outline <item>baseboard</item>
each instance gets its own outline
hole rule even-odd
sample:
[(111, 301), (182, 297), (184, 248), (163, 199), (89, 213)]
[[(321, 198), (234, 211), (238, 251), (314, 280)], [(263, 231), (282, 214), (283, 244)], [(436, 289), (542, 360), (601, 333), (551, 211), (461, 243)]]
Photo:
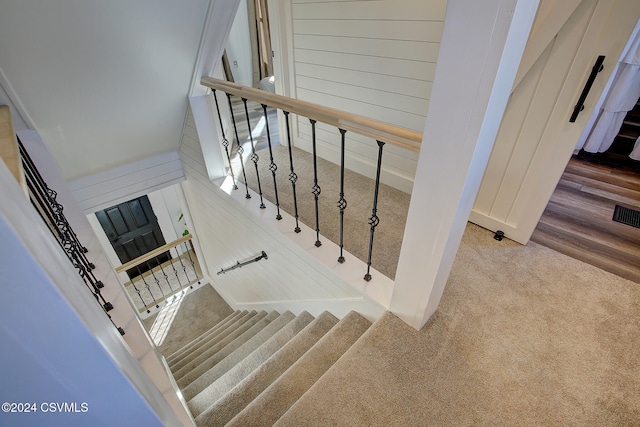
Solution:
[(498, 231), (502, 231), (505, 237), (516, 242), (526, 245), (530, 238), (530, 235), (525, 235), (525, 233), (514, 226), (508, 224), (485, 215), (472, 209), (469, 217), (469, 221), (479, 226), (495, 232)]

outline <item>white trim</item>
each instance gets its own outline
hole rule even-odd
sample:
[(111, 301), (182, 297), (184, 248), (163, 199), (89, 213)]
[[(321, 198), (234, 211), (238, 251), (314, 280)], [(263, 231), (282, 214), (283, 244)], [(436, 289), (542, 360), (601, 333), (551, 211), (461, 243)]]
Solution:
[(31, 129), (36, 129), (35, 124), (32, 118), (24, 106), (22, 102), (3, 72), (0, 67), (0, 85), (4, 90), (16, 110), (16, 112), (20, 115), (20, 119)]
[(210, 76), (221, 59), (225, 47), (227, 42), (228, 36), (239, 6), (240, 0), (210, 0), (206, 19), (199, 44), (197, 57), (189, 89), (188, 96), (200, 96), (208, 93), (208, 89), (200, 85), (200, 78), (204, 76)]
[(69, 187), (85, 214), (92, 213), (175, 184), (185, 180), (178, 152), (169, 152), (114, 168), (69, 182)]

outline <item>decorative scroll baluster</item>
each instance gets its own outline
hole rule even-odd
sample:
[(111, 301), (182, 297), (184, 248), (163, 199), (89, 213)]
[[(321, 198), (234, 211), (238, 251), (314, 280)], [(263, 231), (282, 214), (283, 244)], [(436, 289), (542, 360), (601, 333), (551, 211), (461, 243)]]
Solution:
[(314, 180), (314, 184), (312, 188), (312, 194), (314, 195), (315, 207), (315, 223), (316, 239), (315, 246), (319, 248), (322, 244), (319, 238), (320, 235), (319, 230), (319, 196), (321, 193), (321, 189), (318, 184), (317, 171), (317, 164), (316, 141), (316, 132), (315, 128), (316, 120), (310, 119), (310, 121), (312, 128), (312, 136), (313, 158)]
[(248, 183), (245, 170), (243, 156), (244, 148), (243, 148), (238, 135), (237, 127), (234, 114), (233, 113), (233, 107), (230, 94), (227, 94), (228, 103), (230, 108), (233, 127), (237, 144), (237, 152), (240, 158), (241, 165), (242, 169), (242, 173), (244, 181), (246, 192), (245, 198), (247, 199), (252, 198), (248, 191)]
[[(156, 308), (159, 308), (159, 305), (151, 290), (150, 284), (148, 284), (141, 271), (139, 266), (140, 265), (136, 266), (139, 276), (142, 280), (151, 298), (155, 304)], [(151, 311), (147, 309), (148, 314)]]
[[(149, 261), (147, 261), (147, 267), (148, 267), (157, 286), (161, 293), (163, 299), (165, 296), (164, 291), (163, 291), (159, 280), (156, 276), (152, 266), (151, 265)], [(156, 257), (156, 261), (159, 262), (157, 259)]]
[(252, 130), (249, 115), (247, 104), (247, 99), (242, 98), (242, 102), (243, 101), (246, 118), (250, 140), (252, 154), (251, 152), (250, 158), (254, 164), (256, 175), (258, 190), (260, 198), (260, 208), (265, 209), (266, 207), (263, 201), (263, 196), (262, 192), (258, 166), (259, 157), (256, 153), (255, 146), (252, 134)]
[(140, 290), (136, 285), (134, 280), (132, 278), (131, 282), (134, 289), (140, 299), (140, 300), (144, 306), (144, 307), (148, 314), (149, 312), (150, 314), (150, 309), (149, 309), (147, 304), (142, 296), (142, 294)]
[(269, 169), (272, 173), (273, 180), (274, 186), (275, 200), (277, 212), (276, 219), (281, 220), (283, 215), (280, 214), (280, 210), (278, 192), (276, 178), (277, 165), (274, 162), (273, 155), (271, 137), (270, 139), (269, 119), (268, 121), (267, 107), (265, 104), (261, 104), (263, 109), (266, 127), (266, 132), (267, 136), (270, 159)]
[[(195, 263), (192, 257), (191, 258), (190, 250), (188, 246), (187, 242), (184, 242), (185, 250), (189, 259), (195, 278), (194, 281), (197, 280), (199, 285), (201, 282), (198, 278), (198, 274), (196, 270)], [(191, 288), (193, 288), (193, 285), (191, 285)], [(189, 282), (191, 281), (188, 278)]]
[[(170, 257), (170, 264), (173, 270), (175, 276), (182, 291), (183, 287), (181, 280), (180, 280), (178, 271), (175, 267), (172, 259)], [(179, 258), (180, 255), (177, 249), (178, 248), (175, 248), (177, 257)]]
[[(88, 252), (87, 248), (82, 245), (74, 231), (70, 226), (63, 213), (63, 207), (56, 201), (57, 193), (48, 186), (39, 172), (31, 158), (18, 137), (19, 150), (25, 167), (24, 168), (33, 184), (35, 192), (41, 194), (44, 198), (43, 203), (39, 206), (43, 209), (48, 209), (54, 217), (52, 225), (59, 225), (58, 230), (64, 232), (66, 240), (73, 243), (78, 249), (83, 254)], [(85, 265), (89, 266), (90, 263), (86, 260)], [(93, 269), (92, 265), (90, 268)]]
[(185, 265), (183, 261), (182, 256), (178, 256), (178, 259), (180, 263), (185, 277), (188, 285), (190, 281), (189, 278), (187, 271), (187, 267)]
[(70, 262), (77, 270), (80, 277), (112, 323), (122, 336), (126, 333), (124, 329), (116, 326), (108, 312), (114, 308), (110, 302), (106, 301), (100, 290), (104, 287), (103, 282), (97, 279), (92, 272), (95, 268), (94, 264), (88, 260), (86, 254), (88, 250), (83, 246), (63, 213), (63, 207), (57, 200), (57, 194), (53, 189), (49, 188), (21, 141), (17, 138), (19, 150), (22, 162), (31, 203), (48, 227)]
[(55, 229), (54, 233), (63, 248), (66, 252), (73, 251), (78, 253), (78, 262), (85, 266), (85, 270), (91, 271), (96, 267), (86, 257), (87, 249), (79, 241), (76, 234), (70, 226), (64, 215), (62, 206), (56, 201), (57, 193), (49, 188), (22, 144), (18, 138), (20, 153), (23, 160), (25, 173), (32, 196), (36, 198), (37, 203), (35, 205), (38, 211), (45, 214), (46, 217), (45, 222), (49, 222)]
[(292, 151), (291, 134), (290, 130), (289, 117), (289, 112), (283, 111), (285, 118), (286, 125), (288, 146), (288, 150), (290, 166), (290, 170), (289, 179), (291, 183), (292, 187), (293, 197), (294, 210), (294, 214), (296, 225), (294, 230), (298, 234), (301, 230), (299, 226), (299, 218), (297, 201), (296, 184), (298, 178), (294, 170)]
[(345, 138), (346, 130), (342, 129), (338, 129), (341, 135), (341, 162), (340, 193), (340, 197), (337, 203), (337, 206), (340, 210), (339, 240), (340, 254), (338, 258), (338, 263), (344, 263), (345, 259), (343, 255), (343, 240), (344, 218), (344, 212), (347, 206), (347, 202), (344, 196), (344, 183), (345, 161)]
[[(217, 113), (219, 120), (220, 127), (223, 139), (222, 144), (225, 150), (226, 155), (228, 160), (230, 172), (233, 182), (233, 189), (238, 189), (237, 185), (236, 185), (234, 173), (231, 161), (231, 158), (229, 150), (229, 146), (230, 144), (228, 140), (225, 135), (223, 122), (221, 116), (220, 110), (215, 89), (212, 89), (213, 94)], [(234, 111), (231, 111), (232, 116)]]
[(379, 223), (379, 217), (376, 215), (377, 211), (377, 204), (381, 170), (381, 166), (384, 142), (376, 141), (379, 147), (376, 174), (376, 178), (374, 190), (374, 196), (373, 201), (372, 214), (369, 218), (368, 224), (370, 225), (370, 234), (367, 264), (367, 271), (364, 277), (364, 281), (370, 281), (372, 277), (370, 273), (373, 243), (375, 229)]
[(162, 264), (157, 258), (156, 260), (160, 268), (160, 270), (164, 278), (164, 279), (168, 286), (170, 291), (170, 294), (173, 294), (174, 292), (170, 282), (169, 277), (164, 270)]

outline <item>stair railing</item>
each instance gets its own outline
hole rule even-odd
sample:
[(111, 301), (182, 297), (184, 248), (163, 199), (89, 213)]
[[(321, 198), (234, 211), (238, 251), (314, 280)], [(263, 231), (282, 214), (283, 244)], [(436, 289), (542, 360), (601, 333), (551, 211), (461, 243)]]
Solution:
[[(370, 227), (367, 263), (367, 270), (363, 277), (366, 282), (371, 280), (371, 263), (375, 230), (380, 222), (377, 209), (383, 150), (384, 144), (390, 144), (415, 152), (419, 151), (423, 134), (346, 112), (240, 85), (230, 82), (209, 77), (201, 78), (201, 84), (212, 89), (215, 100), (217, 90), (224, 92), (228, 98), (239, 154), (242, 149), (238, 136), (231, 100), (232, 96), (240, 97), (244, 105), (246, 119), (250, 136), (252, 129), (246, 107), (247, 99), (262, 104), (265, 122), (268, 123), (266, 106), (281, 110), (284, 114), (289, 152), (289, 181), (291, 182), (294, 207), (293, 215), (296, 220), (295, 232), (299, 233), (296, 184), (298, 177), (295, 171), (291, 147), (291, 134), (289, 119), (291, 113), (308, 118), (312, 128), (312, 138), (314, 174), (311, 192), (315, 203), (315, 247), (321, 246), (320, 214), (318, 201), (321, 194), (321, 186), (317, 171), (317, 157), (315, 123), (321, 122), (337, 128), (340, 132), (341, 162), (341, 177), (340, 194), (336, 195), (340, 218), (339, 239), (340, 251), (337, 262), (346, 262), (343, 252), (344, 240), (343, 219), (347, 204), (344, 192), (344, 179), (345, 133), (349, 131), (371, 138), (377, 145), (378, 154), (375, 185), (372, 201), (372, 214), (367, 220)], [(272, 160), (270, 135), (269, 139), (270, 159), (269, 170), (273, 173), (274, 189), (278, 192), (275, 174), (277, 166)], [(254, 163), (257, 175), (259, 158), (255, 151), (254, 141), (251, 136), (252, 152), (250, 158)], [(264, 207), (262, 190), (258, 176), (258, 190), (260, 198), (260, 207)], [(250, 197), (243, 165), (243, 176), (245, 176), (246, 198)], [(279, 203), (277, 199), (277, 220), (281, 219)], [(223, 128), (222, 117), (218, 114), (221, 128)], [(224, 146), (226, 151), (229, 144), (228, 140)]]
[(217, 271), (217, 275), (224, 274), (227, 272), (234, 270), (259, 261), (263, 259), (268, 259), (268, 257), (265, 251), (262, 251), (261, 254), (246, 261), (241, 262), (237, 260), (236, 264), (226, 268), (222, 268), (218, 273)]
[[(48, 186), (21, 141), (17, 138), (19, 152), (24, 173), (27, 191), (32, 204), (52, 233), (58, 242), (71, 263), (77, 269), (80, 276), (107, 316), (113, 322), (109, 312), (114, 308), (113, 304), (105, 299), (100, 290), (104, 287), (103, 282), (97, 279), (93, 272), (95, 266), (87, 257), (88, 250), (80, 241), (63, 213), (63, 207), (57, 200), (57, 193)], [(121, 335), (125, 334), (124, 328), (114, 325)]]
[(149, 314), (153, 308), (158, 309), (163, 302), (168, 302), (174, 296), (188, 289), (193, 289), (194, 284), (201, 284), (203, 276), (192, 244), (192, 234), (187, 234), (182, 237), (159, 247), (128, 262), (116, 268), (116, 273), (127, 273), (130, 279), (124, 285), (139, 312)]

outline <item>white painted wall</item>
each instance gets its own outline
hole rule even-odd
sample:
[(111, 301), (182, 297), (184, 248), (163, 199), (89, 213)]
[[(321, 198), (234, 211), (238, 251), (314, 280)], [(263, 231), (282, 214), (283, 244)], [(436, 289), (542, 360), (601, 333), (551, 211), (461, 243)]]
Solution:
[[(190, 137), (183, 139), (180, 151), (187, 180), (182, 184), (188, 205), (193, 226), (203, 257), (201, 261), (210, 273), (213, 286), (234, 309), (287, 310), (298, 313), (305, 309), (315, 316), (327, 309), (340, 318), (352, 309), (374, 320), (383, 313), (383, 308), (372, 301), (276, 230), (265, 226), (261, 219), (244, 208), (209, 180), (199, 141)], [(214, 274), (222, 268), (259, 255), (262, 250), (268, 253), (268, 259), (220, 276)], [(196, 127), (190, 117), (187, 122), (188, 127)]]
[[(563, 26), (557, 26), (557, 37), (548, 38), (548, 44), (513, 91), (470, 220), (488, 229), (504, 231), (507, 237), (524, 244), (529, 240), (594, 110), (629, 36), (640, 17), (640, 3), (629, 1), (612, 2), (593, 0), (583, 0)], [(575, 123), (570, 123), (569, 118), (598, 55), (606, 55), (603, 72), (599, 73), (585, 103), (585, 108)]]
[(74, 179), (169, 151), (176, 151), (179, 144), (187, 101), (186, 97), (196, 61), (200, 40), (210, 3), (217, 3), (228, 9), (230, 2), (203, 0), (169, 0), (161, 2), (150, 0), (91, 2), (80, 0), (62, 0), (54, 2), (26, 2), (19, 0), (3, 0), (0, 18), (0, 72), (12, 86), (18, 104), (22, 104), (67, 179)]
[(69, 186), (80, 206), (86, 214), (92, 213), (162, 189), (184, 180), (184, 175), (177, 151), (154, 156), (94, 174), (69, 182)]
[[(278, 5), (278, 33), (291, 33), (291, 41), (284, 42), (294, 63), (287, 69), (295, 75), (286, 77), (292, 86), (286, 94), (307, 101), (339, 109), (420, 132), (424, 129), (447, 1), (443, 0), (416, 1), (404, 0), (362, 0), (349, 2), (292, 0)], [(382, 181), (406, 192), (410, 192), (418, 158), (417, 154), (387, 145), (383, 159)], [(347, 133), (347, 168), (374, 178), (377, 152), (375, 141)], [(340, 137), (337, 129), (317, 124), (318, 155), (335, 163), (339, 162)], [(294, 124), (296, 145), (310, 151), (311, 132), (308, 120), (300, 117)], [(290, 12), (290, 22), (286, 21)]]
[(249, 29), (247, 6), (247, 0), (241, 0), (236, 16), (233, 22), (226, 47), (229, 63), (235, 83), (251, 87), (253, 85), (252, 58), (251, 45)]

